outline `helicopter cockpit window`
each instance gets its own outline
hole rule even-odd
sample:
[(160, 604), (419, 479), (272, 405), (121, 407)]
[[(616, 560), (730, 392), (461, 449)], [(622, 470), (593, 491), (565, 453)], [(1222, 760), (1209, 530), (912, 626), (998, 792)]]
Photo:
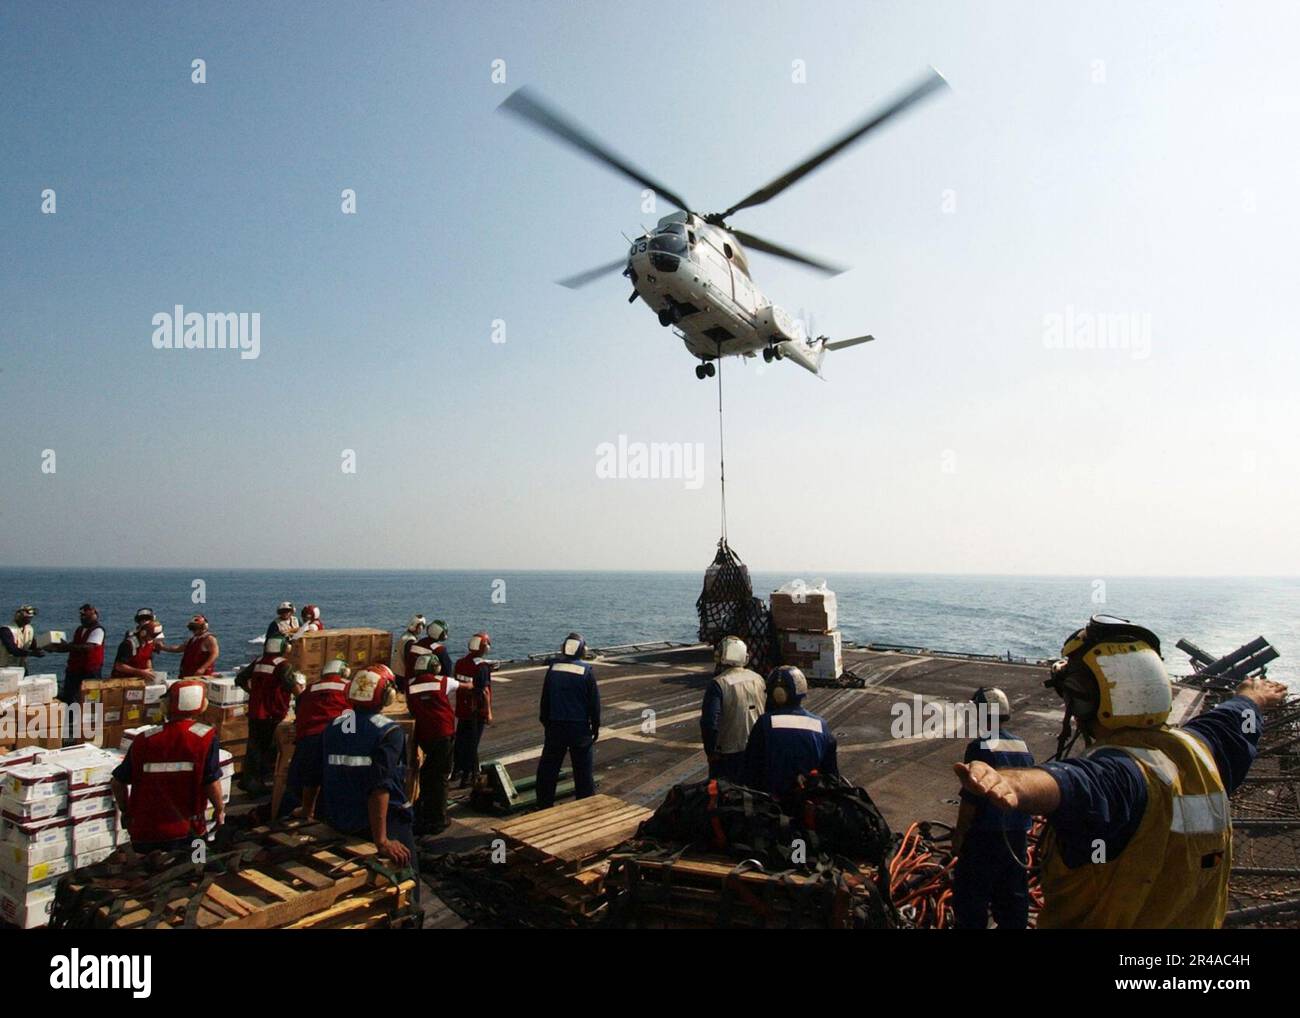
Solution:
[(663, 226), (657, 234), (651, 239), (650, 250), (676, 254), (685, 254), (687, 249), (686, 234), (686, 227), (681, 223), (670, 223)]

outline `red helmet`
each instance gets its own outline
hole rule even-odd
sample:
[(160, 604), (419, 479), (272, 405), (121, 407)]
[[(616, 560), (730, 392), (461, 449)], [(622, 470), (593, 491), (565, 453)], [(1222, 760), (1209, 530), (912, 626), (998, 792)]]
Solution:
[(485, 631), (480, 631), (472, 636), (469, 642), (468, 648), (471, 653), (483, 653), (491, 649), (491, 639), (489, 634)]
[(356, 671), (350, 679), (346, 695), (348, 699), (355, 707), (374, 710), (379, 710), (391, 700), (392, 692), (396, 681), (393, 673), (386, 665), (376, 664), (364, 667)]
[(205, 710), (208, 704), (206, 683), (196, 679), (175, 681), (167, 690), (167, 716), (171, 719), (197, 716)]
[(313, 604), (304, 605), (303, 614), (303, 620), (319, 620), (320, 616), (320, 611), (319, 607)]

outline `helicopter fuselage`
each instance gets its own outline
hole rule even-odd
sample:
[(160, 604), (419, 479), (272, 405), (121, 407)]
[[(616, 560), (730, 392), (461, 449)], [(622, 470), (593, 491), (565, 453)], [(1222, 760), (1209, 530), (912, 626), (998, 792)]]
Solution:
[(752, 356), (769, 349), (778, 357), (789, 357), (816, 374), (819, 361), (812, 341), (806, 336), (802, 323), (766, 298), (750, 278), (746, 253), (732, 233), (687, 212), (678, 212), (661, 219), (655, 230), (636, 239), (631, 245), (625, 272), (638, 294), (657, 315), (662, 326), (673, 328), (691, 354), (705, 363), (728, 355)]

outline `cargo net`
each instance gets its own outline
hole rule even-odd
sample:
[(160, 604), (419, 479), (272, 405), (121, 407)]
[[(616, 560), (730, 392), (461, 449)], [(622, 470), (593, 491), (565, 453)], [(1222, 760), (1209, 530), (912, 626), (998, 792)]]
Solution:
[[(1292, 698), (1265, 713), (1257, 757), (1245, 779), (1231, 799), (1233, 833), (1227, 926), (1286, 928), (1300, 927), (1300, 698)], [(1231, 696), (1231, 692), (1215, 692), (1206, 697), (1206, 709)]]
[(706, 571), (702, 593), (696, 603), (699, 619), (699, 640), (715, 646), (726, 636), (737, 636), (744, 640), (750, 652), (750, 668), (764, 675), (779, 663), (779, 653), (768, 607), (762, 599), (754, 597), (748, 569), (722, 538), (715, 558)]

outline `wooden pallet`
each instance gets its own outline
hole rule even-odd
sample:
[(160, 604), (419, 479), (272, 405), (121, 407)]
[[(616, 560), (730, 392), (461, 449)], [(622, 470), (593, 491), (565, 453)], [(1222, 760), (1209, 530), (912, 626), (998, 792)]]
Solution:
[(651, 815), (650, 810), (608, 795), (596, 795), (587, 798), (561, 804), (497, 825), (493, 830), (506, 840), (507, 847), (537, 864), (549, 865), (566, 874), (577, 874), (634, 835), (641, 822)]
[(206, 929), (341, 928), (387, 926), (390, 920), (407, 907), (416, 886), (412, 878), (395, 884), (363, 863), (374, 860), (377, 850), (372, 843), (353, 838), (339, 839), (323, 825), (299, 823), (277, 828), (258, 828), (249, 833), (269, 850), (294, 849), (278, 862), (254, 862), (218, 876), (205, 888), (197, 906), (193, 900), (200, 887), (197, 880), (171, 888), (172, 898), (159, 910), (157, 900), (131, 896), (131, 883), (139, 886), (143, 879), (122, 878), (123, 909), (114, 917), (107, 904), (97, 909), (101, 926), (120, 929), (199, 927)]

